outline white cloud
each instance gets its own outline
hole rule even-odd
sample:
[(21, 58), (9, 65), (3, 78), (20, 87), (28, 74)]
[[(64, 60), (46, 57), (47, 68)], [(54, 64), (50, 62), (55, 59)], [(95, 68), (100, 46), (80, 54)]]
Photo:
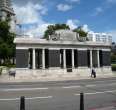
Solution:
[(97, 7), (96, 9), (95, 7), (95, 10), (93, 14), (91, 15), (94, 16), (95, 16), (103, 12), (105, 10), (101, 7)]
[(29, 2), (33, 3), (34, 4), (39, 4), (43, 2), (45, 0), (12, 0), (13, 2), (14, 3), (18, 5), (19, 6), (25, 5)]
[(65, 0), (68, 2), (80, 2), (80, 0)]
[(82, 26), (82, 29), (86, 32), (91, 31), (88, 26), (89, 25), (85, 24)]
[[(20, 6), (19, 6), (15, 4), (14, 3), (14, 8), (16, 15), (18, 23), (23, 25), (22, 30), (23, 33), (24, 31), (24, 34), (33, 36), (38, 37), (42, 37), (44, 33), (45, 29), (46, 30), (49, 23), (45, 22), (43, 19), (43, 15), (46, 14), (47, 14), (47, 8), (39, 4), (33, 4), (32, 2), (28, 2), (27, 4)], [(18, 29), (17, 32), (19, 32)], [(26, 27), (24, 26), (27, 25)]]
[(28, 35), (30, 35), (34, 37), (39, 37), (39, 38), (43, 37), (44, 33), (47, 28), (48, 24), (49, 26), (50, 24), (45, 23), (47, 24), (43, 24), (36, 26), (32, 26), (30, 29), (26, 30), (25, 34)]
[[(70, 29), (72, 30), (78, 27), (79, 25), (79, 20), (70, 19), (68, 20), (67, 20), (66, 24), (69, 25)], [(87, 26), (89, 25), (86, 24), (82, 25), (82, 30), (86, 32), (92, 32), (92, 30)]]
[(35, 5), (30, 2), (29, 2), (24, 6), (20, 6), (14, 5), (14, 9), (18, 20), (21, 24), (30, 24), (37, 23), (42, 24), (45, 22), (42, 20), (42, 16), (41, 15), (46, 13), (46, 8), (45, 8), (42, 6), (38, 4), (35, 4)]
[(43, 15), (46, 14), (47, 14), (48, 9), (44, 6), (37, 4), (35, 5), (34, 6), (35, 10), (39, 11), (39, 13)]
[(116, 3), (116, 0), (107, 0), (108, 3)]
[(80, 2), (80, 0), (69, 0), (72, 2)]
[(74, 20), (70, 19), (68, 20), (67, 20), (66, 24), (69, 25), (70, 29), (72, 29), (72, 30), (76, 28), (77, 28), (77, 24), (79, 23), (79, 20)]
[(97, 7), (96, 10), (97, 13), (99, 13), (103, 11), (104, 10), (100, 7)]
[(60, 11), (64, 11), (64, 12), (69, 10), (72, 9), (72, 6), (67, 4), (59, 4), (58, 6), (57, 4), (57, 9)]

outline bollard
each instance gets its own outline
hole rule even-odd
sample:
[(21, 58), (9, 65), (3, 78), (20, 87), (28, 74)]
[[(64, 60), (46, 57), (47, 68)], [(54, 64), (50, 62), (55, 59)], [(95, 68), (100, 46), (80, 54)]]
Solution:
[(25, 97), (23, 96), (21, 96), (20, 101), (20, 110), (25, 110)]
[(80, 93), (80, 110), (84, 110), (84, 94), (82, 93)]

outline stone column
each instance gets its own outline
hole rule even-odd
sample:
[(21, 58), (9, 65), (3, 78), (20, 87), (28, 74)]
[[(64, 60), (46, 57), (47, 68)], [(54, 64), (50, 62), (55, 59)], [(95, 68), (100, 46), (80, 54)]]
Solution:
[(33, 69), (37, 68), (35, 66), (35, 49), (33, 49), (33, 62), (32, 60), (33, 64)]
[(97, 50), (97, 60), (98, 68), (100, 68), (100, 59), (99, 54), (99, 50)]
[(93, 65), (93, 61), (92, 54), (92, 50), (90, 50), (90, 66), (92, 69)]
[(66, 51), (67, 50), (63, 49), (63, 61), (64, 59), (63, 63), (63, 67), (66, 68)]
[(60, 66), (62, 61), (61, 60), (61, 52), (60, 55)]
[(72, 49), (72, 68), (74, 68), (74, 49)]
[(45, 69), (45, 49), (42, 49), (42, 69)]

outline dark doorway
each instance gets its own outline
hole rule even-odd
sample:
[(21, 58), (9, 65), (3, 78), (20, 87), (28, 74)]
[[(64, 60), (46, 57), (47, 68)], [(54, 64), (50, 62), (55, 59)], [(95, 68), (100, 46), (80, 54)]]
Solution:
[(87, 57), (88, 67), (90, 67), (90, 50), (87, 50)]
[(100, 67), (103, 67), (103, 59), (102, 50), (100, 50), (99, 53), (100, 63)]
[(78, 66), (78, 51), (76, 50), (74, 50), (74, 65), (76, 69)]
[(36, 49), (36, 68), (38, 69), (42, 68), (42, 50), (40, 49)]
[(29, 69), (32, 69), (32, 49), (29, 49)]
[(72, 72), (72, 52), (69, 48), (67, 51), (66, 49), (66, 62), (67, 72)]
[(39, 67), (39, 63), (38, 65), (39, 59), (39, 50), (37, 49), (36, 48), (35, 53), (36, 65), (36, 69), (40, 68)]
[(45, 49), (45, 68), (49, 68), (49, 50), (47, 49)]

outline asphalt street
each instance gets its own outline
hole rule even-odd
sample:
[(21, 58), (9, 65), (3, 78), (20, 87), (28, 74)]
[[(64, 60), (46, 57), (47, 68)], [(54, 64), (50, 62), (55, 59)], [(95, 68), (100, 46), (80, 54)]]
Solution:
[(42, 82), (30, 83), (32, 82), (26, 83), (1, 83), (0, 86), (0, 110), (20, 110), (20, 96), (25, 96), (26, 100), (25, 99), (26, 105), (26, 110), (81, 110), (79, 109), (80, 101), (80, 93), (83, 92), (84, 94), (84, 96), (85, 110), (116, 110), (116, 78), (109, 78), (101, 79), (103, 78), (99, 79), (94, 79), (84, 80), (72, 81), (52, 82)]

